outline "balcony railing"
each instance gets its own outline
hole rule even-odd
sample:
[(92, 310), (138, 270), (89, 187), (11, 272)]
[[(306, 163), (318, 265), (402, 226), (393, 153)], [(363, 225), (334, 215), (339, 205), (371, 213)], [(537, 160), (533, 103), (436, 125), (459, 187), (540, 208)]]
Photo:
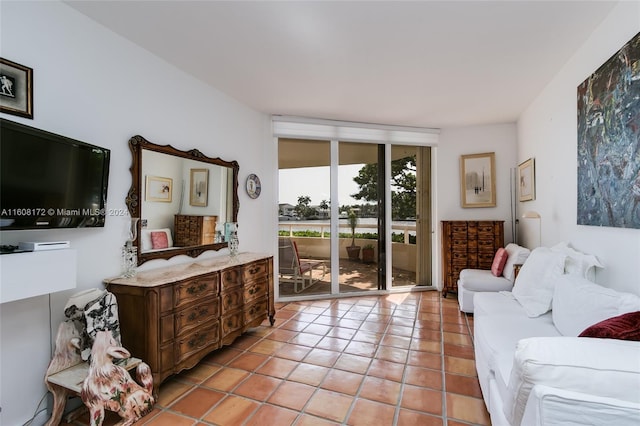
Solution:
[[(288, 221), (286, 222), (279, 222), (279, 230), (288, 232), (290, 237), (293, 237), (295, 231), (303, 231), (307, 230), (318, 231), (320, 234), (320, 238), (328, 238), (330, 231), (330, 224), (326, 223), (304, 222)], [(416, 225), (400, 224), (391, 224), (392, 233), (396, 233), (393, 231), (400, 231), (399, 233), (403, 234), (404, 244), (410, 244), (410, 235), (415, 235), (416, 229)], [(372, 231), (373, 234), (377, 233), (378, 226), (374, 224), (358, 224), (356, 228), (356, 233), (362, 233)], [(348, 224), (344, 224), (340, 223), (338, 226), (340, 231), (338, 232), (351, 233), (351, 229)]]

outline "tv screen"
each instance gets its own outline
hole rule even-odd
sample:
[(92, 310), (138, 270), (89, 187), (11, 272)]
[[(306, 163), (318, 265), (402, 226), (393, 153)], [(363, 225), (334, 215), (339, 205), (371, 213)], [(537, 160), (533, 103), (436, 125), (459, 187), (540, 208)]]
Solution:
[(3, 119), (0, 119), (0, 230), (67, 228), (88, 227), (104, 227), (110, 155), (110, 150)]

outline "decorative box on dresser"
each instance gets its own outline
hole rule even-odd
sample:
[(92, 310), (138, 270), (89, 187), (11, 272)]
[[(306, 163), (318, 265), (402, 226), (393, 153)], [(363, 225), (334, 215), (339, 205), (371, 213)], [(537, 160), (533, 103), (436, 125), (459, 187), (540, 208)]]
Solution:
[(232, 262), (228, 256), (212, 258), (140, 272), (133, 278), (117, 278), (105, 280), (106, 288), (117, 297), (122, 342), (132, 355), (145, 361), (152, 370), (154, 381), (158, 385), (168, 376), (193, 367), (205, 356), (212, 351), (230, 343), (248, 329), (259, 325), (267, 318), (274, 324), (273, 265), (272, 256), (241, 252)]
[(179, 247), (185, 247), (197, 245), (210, 244), (214, 243), (217, 216), (180, 215), (175, 215), (174, 221), (175, 239), (174, 244)]
[(445, 298), (448, 292), (457, 292), (457, 284), (460, 272), (464, 269), (490, 269), (496, 252), (500, 247), (504, 247), (504, 221), (442, 221), (442, 248), (443, 280), (443, 294)]

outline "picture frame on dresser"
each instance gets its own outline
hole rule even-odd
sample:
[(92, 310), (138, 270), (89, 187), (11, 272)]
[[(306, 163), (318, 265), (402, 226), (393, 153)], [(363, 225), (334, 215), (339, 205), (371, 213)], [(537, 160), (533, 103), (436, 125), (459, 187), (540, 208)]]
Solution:
[(33, 119), (33, 69), (11, 61), (4, 58), (0, 58), (0, 112)]
[(484, 153), (463, 155), (460, 158), (460, 182), (461, 202), (462, 208), (471, 208), (496, 207), (495, 164), (495, 152)]

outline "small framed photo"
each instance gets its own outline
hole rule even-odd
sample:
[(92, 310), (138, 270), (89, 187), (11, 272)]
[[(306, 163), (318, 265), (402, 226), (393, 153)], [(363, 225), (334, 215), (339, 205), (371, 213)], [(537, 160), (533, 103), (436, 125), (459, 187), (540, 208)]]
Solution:
[(519, 176), (518, 178), (519, 194), (519, 201), (529, 201), (535, 199), (535, 167), (534, 160), (535, 159), (531, 158), (518, 165)]
[(145, 200), (155, 202), (172, 202), (172, 178), (167, 178), (152, 176), (146, 176), (146, 187)]
[(33, 69), (2, 58), (0, 58), (0, 112), (6, 113), (28, 118), (33, 120)]
[(496, 207), (495, 170), (495, 152), (478, 154), (462, 155), (460, 159), (461, 187), (461, 203), (463, 208), (492, 207)]
[(208, 187), (209, 169), (190, 169), (190, 205), (204, 207), (208, 205)]

